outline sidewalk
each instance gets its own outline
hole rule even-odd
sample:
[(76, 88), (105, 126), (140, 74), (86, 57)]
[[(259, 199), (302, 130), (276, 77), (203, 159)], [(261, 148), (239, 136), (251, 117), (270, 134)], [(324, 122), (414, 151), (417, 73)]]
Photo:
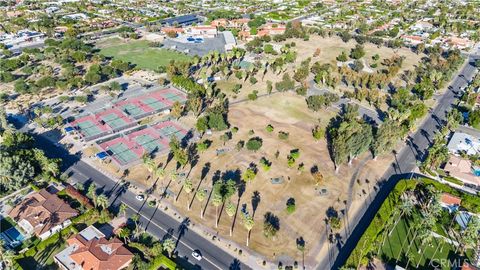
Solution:
[[(221, 236), (214, 230), (199, 223), (192, 223), (189, 229), (200, 235), (205, 239), (222, 249), (253, 269), (257, 269), (261, 268), (266, 269), (278, 269), (278, 267), (275, 263), (267, 261), (266, 266), (260, 265), (262, 261), (266, 260), (263, 256), (235, 242)], [(158, 209), (175, 219), (182, 220), (186, 217), (180, 213), (173, 204), (163, 199), (157, 194), (154, 193), (149, 195), (149, 196), (154, 198), (158, 203)], [(117, 177), (108, 172), (97, 167), (93, 159), (85, 157), (81, 160), (95, 168), (100, 172), (116, 182), (120, 181)], [(149, 189), (146, 186), (135, 182), (135, 185), (141, 190)], [(242, 250), (242, 255), (238, 254), (238, 250)]]

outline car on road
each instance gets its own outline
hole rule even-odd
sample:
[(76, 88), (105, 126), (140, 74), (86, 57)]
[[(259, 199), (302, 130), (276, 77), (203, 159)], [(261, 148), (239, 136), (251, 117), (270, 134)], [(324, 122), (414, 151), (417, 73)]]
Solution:
[(199, 250), (194, 250), (192, 253), (193, 258), (194, 258), (199, 261), (202, 260), (202, 256)]
[(140, 194), (136, 196), (136, 199), (139, 201), (143, 201), (144, 200), (144, 196)]

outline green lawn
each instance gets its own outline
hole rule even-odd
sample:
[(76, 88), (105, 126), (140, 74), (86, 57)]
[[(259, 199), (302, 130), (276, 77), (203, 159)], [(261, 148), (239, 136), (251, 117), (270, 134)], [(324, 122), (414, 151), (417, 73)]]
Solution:
[(165, 66), (172, 60), (182, 61), (185, 60), (189, 60), (191, 57), (181, 53), (160, 48), (150, 47), (149, 45), (150, 41), (140, 40), (135, 40), (126, 42), (118, 38), (113, 38), (101, 42), (97, 44), (100, 49), (100, 53), (104, 55), (132, 63), (141, 69), (154, 70), (161, 66)]
[(24, 253), (18, 256), (16, 261), (19, 264), (14, 268), (19, 269), (57, 269), (53, 259), (54, 255), (58, 253), (66, 247), (66, 243), (65, 239), (69, 237), (71, 234), (65, 230), (55, 234), (46, 240), (41, 242), (37, 245), (31, 248)]
[[(449, 244), (442, 239), (435, 237), (430, 245), (426, 244), (421, 247), (421, 241), (417, 238), (410, 248), (410, 252), (413, 256), (409, 263), (409, 269), (417, 269), (417, 263), (419, 265), (418, 269), (434, 269), (433, 265), (430, 265), (430, 261), (435, 261), (448, 258), (452, 261), (457, 257), (455, 253), (455, 247)], [(412, 229), (407, 239), (406, 235), (408, 231), (409, 225), (412, 221), (403, 218), (397, 225), (382, 247), (380, 252), (380, 256), (384, 262), (389, 262), (392, 266), (397, 264), (405, 267), (408, 259), (405, 255), (409, 245), (412, 242), (414, 234)], [(442, 269), (451, 269), (446, 263)], [(401, 254), (397, 263), (396, 260), (399, 254), (401, 250)], [(435, 253), (436, 246), (439, 246), (437, 252)], [(421, 218), (417, 214), (415, 218)], [(434, 258), (431, 257), (435, 254)]]

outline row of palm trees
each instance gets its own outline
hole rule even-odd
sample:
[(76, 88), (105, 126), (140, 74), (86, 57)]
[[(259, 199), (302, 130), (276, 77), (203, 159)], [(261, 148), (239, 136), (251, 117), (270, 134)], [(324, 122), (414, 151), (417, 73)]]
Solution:
[[(213, 186), (211, 193), (211, 202), (214, 207), (215, 205), (215, 228), (218, 228), (219, 218), (219, 207), (225, 208), (226, 213), (231, 219), (237, 212), (237, 207), (230, 199), (237, 189), (237, 185), (232, 179), (227, 181), (217, 181)], [(194, 198), (201, 204), (200, 211), (200, 218), (203, 219), (204, 217), (206, 206), (202, 205), (208, 194), (206, 189), (195, 188), (191, 179), (185, 178), (183, 182), (181, 191), (184, 191), (187, 196), (186, 205), (188, 211), (190, 211)], [(162, 197), (165, 195), (166, 189), (164, 182), (167, 176), (165, 169), (161, 164), (157, 164), (153, 158), (149, 155), (145, 154), (142, 158), (143, 164), (150, 173), (149, 179), (152, 179), (154, 186), (159, 180), (161, 183)], [(250, 233), (255, 223), (252, 216), (247, 213), (242, 213), (242, 218), (244, 226), (248, 233), (246, 242), (248, 247)], [(178, 173), (176, 171), (172, 171), (169, 175), (170, 181), (174, 181), (178, 177)], [(230, 228), (230, 237), (233, 233), (233, 224)], [(174, 200), (177, 201), (179, 196)], [(192, 199), (192, 194), (194, 194)]]
[[(442, 211), (440, 204), (440, 193), (432, 186), (428, 186), (424, 189), (416, 189), (412, 192), (408, 191), (401, 195), (401, 202), (399, 206), (394, 208), (392, 216), (387, 222), (378, 247), (376, 254), (380, 254), (381, 250), (384, 245), (387, 238), (393, 233), (400, 221), (406, 217), (411, 217), (415, 211), (415, 207), (419, 208), (421, 219), (413, 218), (413, 223), (408, 226), (408, 230), (401, 244), (399, 251), (395, 259), (397, 264), (403, 255), (407, 260), (406, 269), (419, 253), (420, 257), (414, 267), (418, 269), (427, 249), (427, 246), (431, 246), (434, 240), (436, 243), (436, 247), (431, 257), (434, 258), (438, 251), (443, 249), (445, 245), (448, 241), (442, 239), (438, 241), (432, 232), (437, 223)], [(455, 220), (455, 215), (451, 221), (449, 228), (447, 228), (447, 233), (450, 237), (454, 235), (457, 234), (455, 237), (458, 242), (455, 254), (459, 251), (463, 254), (467, 247), (474, 247), (480, 243), (478, 236), (480, 229), (480, 219), (476, 217), (472, 217), (466, 229), (459, 233), (455, 233), (451, 228)], [(418, 250), (414, 253), (411, 246), (418, 244)], [(456, 243), (451, 238), (451, 242)]]

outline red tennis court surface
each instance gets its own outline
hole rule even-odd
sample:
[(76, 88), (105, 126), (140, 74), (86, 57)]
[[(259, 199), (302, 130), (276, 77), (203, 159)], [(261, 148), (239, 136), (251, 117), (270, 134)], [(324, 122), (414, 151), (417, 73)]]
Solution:
[(114, 102), (112, 107), (103, 109), (75, 119), (69, 125), (76, 129), (87, 141), (99, 138), (118, 131), (135, 126), (135, 122), (143, 118), (156, 113), (162, 112), (170, 108), (177, 101), (184, 103), (187, 97), (185, 93), (175, 88), (166, 88), (151, 92), (139, 94), (139, 95)]

